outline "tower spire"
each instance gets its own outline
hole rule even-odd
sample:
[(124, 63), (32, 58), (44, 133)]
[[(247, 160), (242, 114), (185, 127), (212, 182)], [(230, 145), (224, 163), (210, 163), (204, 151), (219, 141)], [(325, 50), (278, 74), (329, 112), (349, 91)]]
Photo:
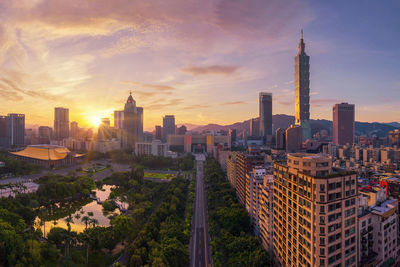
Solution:
[(301, 29), (301, 39), (303, 39), (303, 29)]

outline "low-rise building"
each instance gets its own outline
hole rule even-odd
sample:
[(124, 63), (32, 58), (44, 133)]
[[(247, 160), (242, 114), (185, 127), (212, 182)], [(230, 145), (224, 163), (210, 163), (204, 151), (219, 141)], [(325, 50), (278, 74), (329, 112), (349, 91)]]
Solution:
[(141, 142), (137, 142), (136, 145), (135, 153), (138, 155), (147, 155), (160, 156), (167, 157), (169, 149), (169, 148), (168, 144), (164, 143), (157, 139), (156, 139), (149, 143)]

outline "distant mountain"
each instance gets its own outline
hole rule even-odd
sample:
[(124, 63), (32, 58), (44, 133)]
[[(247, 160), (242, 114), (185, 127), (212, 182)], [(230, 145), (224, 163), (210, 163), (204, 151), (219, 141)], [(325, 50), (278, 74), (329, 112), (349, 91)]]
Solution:
[[(379, 123), (375, 122), (371, 123), (363, 122), (359, 122), (355, 121), (355, 131), (356, 135), (366, 135), (370, 136), (375, 135), (379, 137), (383, 137), (387, 136), (388, 132), (397, 128), (400, 128), (400, 123), (396, 122), (390, 123)], [(230, 129), (235, 129), (239, 132), (243, 130), (243, 129), (250, 133), (250, 120), (245, 120), (245, 121), (232, 124), (228, 125), (210, 124), (201, 126), (194, 127), (191, 131), (203, 132), (208, 130), (211, 131), (215, 131), (222, 130), (227, 131)], [(287, 115), (283, 114), (273, 115), (273, 124), (275, 129), (280, 128), (287, 128), (294, 123), (294, 116)], [(326, 130), (331, 134), (332, 128), (332, 121), (321, 119), (316, 120), (311, 120), (312, 134), (322, 130)]]
[(389, 123), (386, 123), (384, 124), (389, 125), (397, 128), (400, 129), (400, 123), (398, 122), (393, 122)]

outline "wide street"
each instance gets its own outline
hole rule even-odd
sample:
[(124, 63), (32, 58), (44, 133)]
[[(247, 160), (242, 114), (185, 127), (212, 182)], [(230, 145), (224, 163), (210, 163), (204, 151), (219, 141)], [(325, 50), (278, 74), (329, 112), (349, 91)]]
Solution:
[(198, 154), (196, 157), (197, 165), (196, 188), (195, 196), (194, 213), (192, 224), (192, 233), (190, 245), (190, 254), (191, 260), (190, 267), (197, 267), (212, 266), (212, 260), (210, 246), (210, 239), (208, 231), (207, 205), (206, 200), (204, 180), (203, 165), (206, 157), (202, 154)]

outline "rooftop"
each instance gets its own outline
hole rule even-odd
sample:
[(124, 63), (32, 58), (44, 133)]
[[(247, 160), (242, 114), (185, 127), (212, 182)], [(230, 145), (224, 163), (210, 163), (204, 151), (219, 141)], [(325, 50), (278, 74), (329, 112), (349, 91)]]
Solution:
[(304, 153), (291, 153), (287, 155), (289, 156), (301, 158), (310, 159), (328, 159), (328, 158), (320, 154)]
[(32, 145), (28, 146), (24, 149), (16, 152), (9, 152), (13, 155), (29, 158), (41, 160), (61, 160), (67, 157), (68, 153), (70, 153), (70, 150), (65, 147), (61, 146), (49, 145), (45, 144), (47, 145)]

